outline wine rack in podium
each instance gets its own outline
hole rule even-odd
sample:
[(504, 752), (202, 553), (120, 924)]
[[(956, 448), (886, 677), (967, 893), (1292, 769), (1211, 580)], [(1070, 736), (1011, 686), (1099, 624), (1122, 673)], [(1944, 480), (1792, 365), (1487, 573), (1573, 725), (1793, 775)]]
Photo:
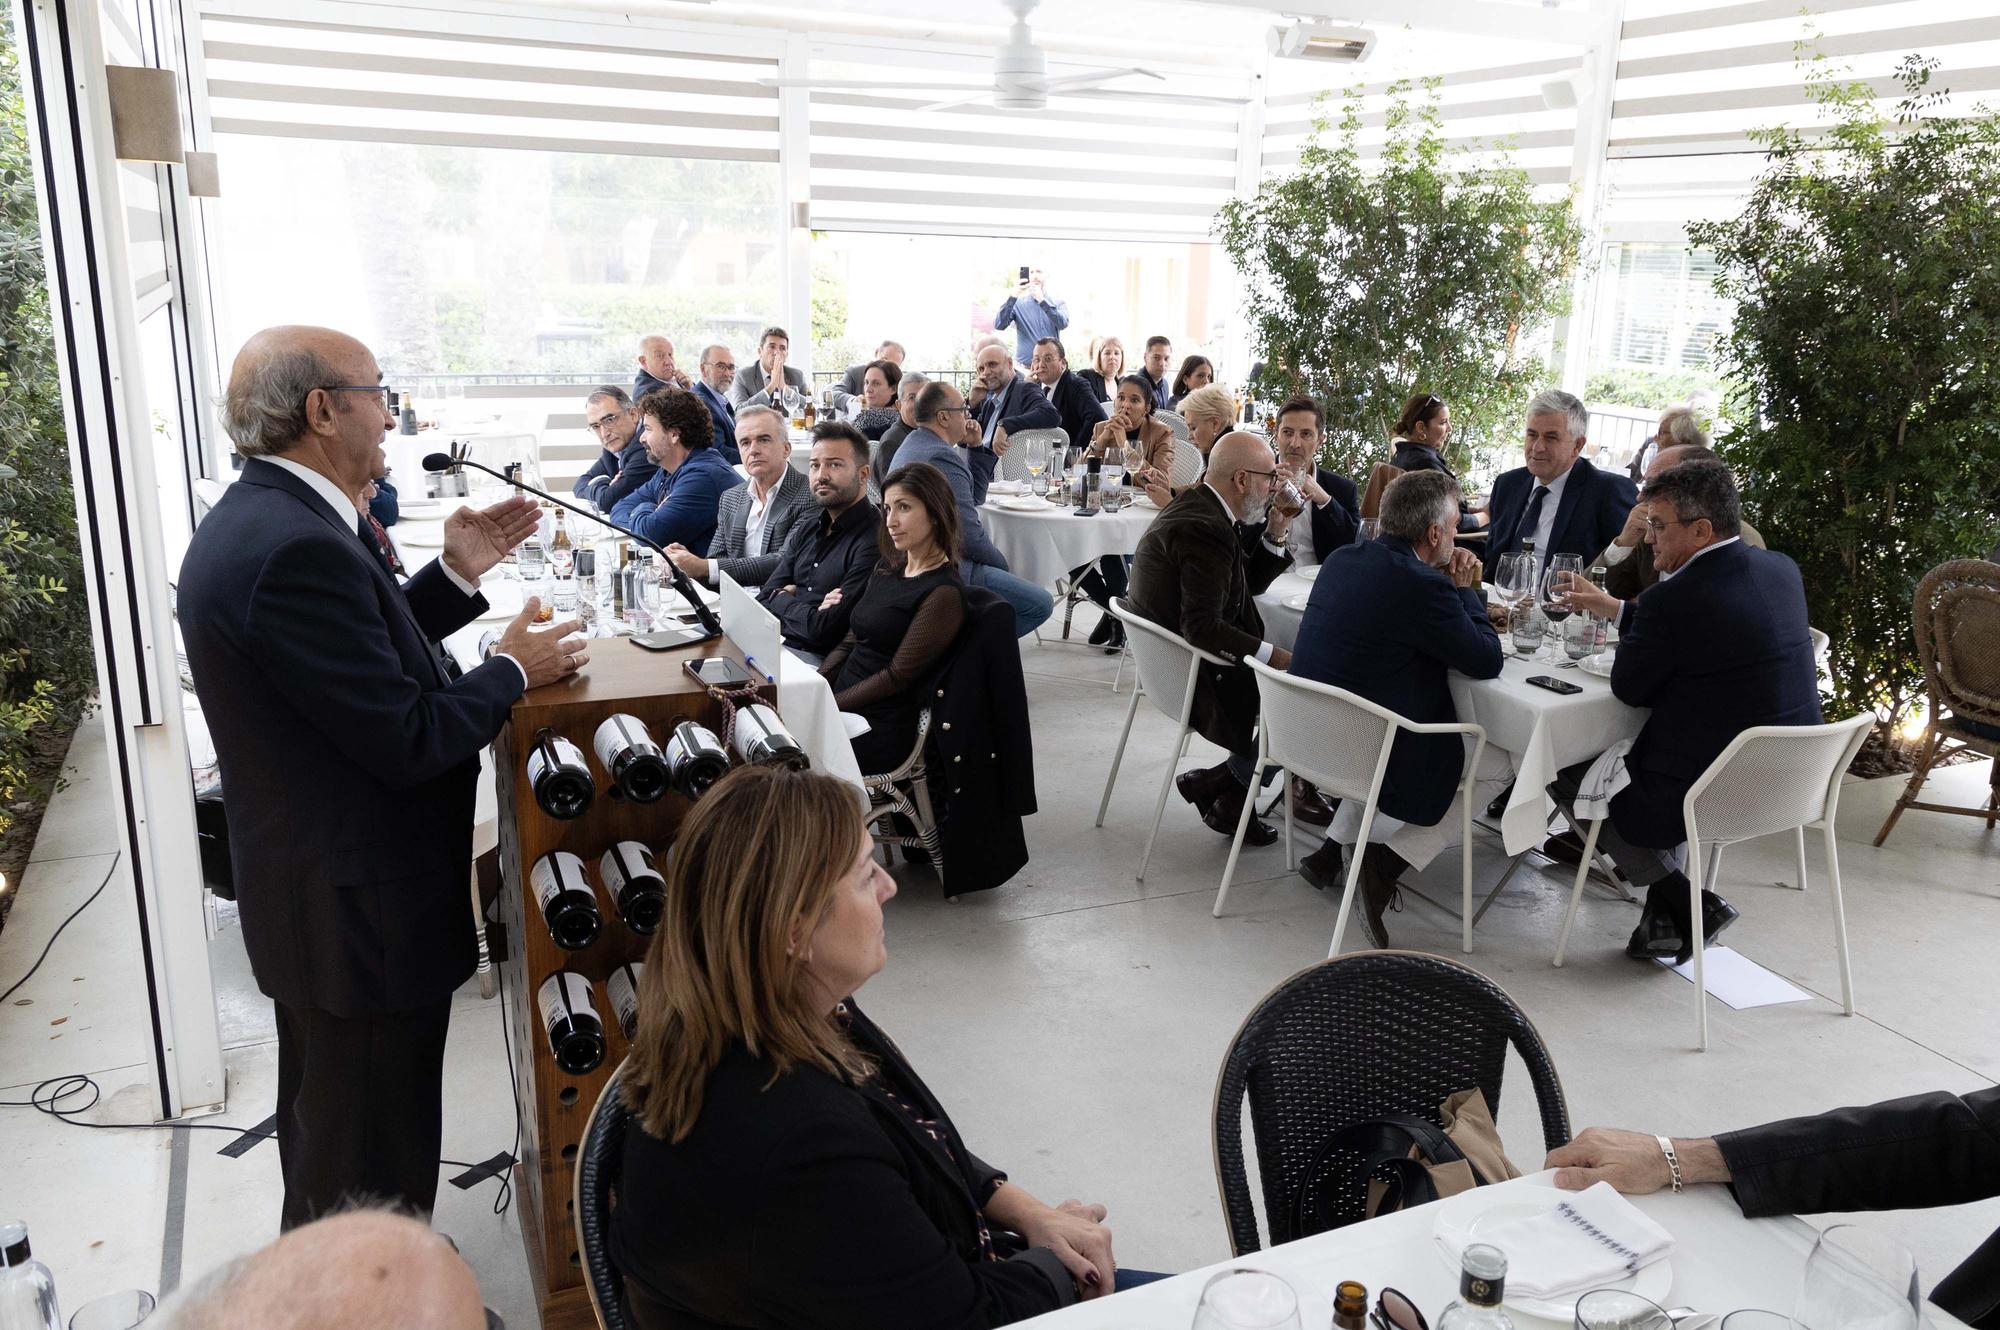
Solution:
[[(514, 1172), (516, 1208), (545, 1330), (594, 1327), (575, 1235), (572, 1203), (575, 1160), (591, 1110), (629, 1046), (617, 1009), (629, 997), (662, 904), (648, 879), (642, 846), (662, 867), (690, 799), (671, 785), (650, 801), (635, 800), (659, 788), (658, 769), (636, 771), (614, 751), (629, 735), (629, 725), (608, 727), (603, 757), (595, 740), (612, 716), (633, 717), (664, 750), (682, 719), (722, 734), (724, 710), (683, 668), (688, 660), (718, 656), (745, 663), (727, 638), (664, 652), (649, 652), (621, 638), (592, 642), (592, 658), (583, 675), (531, 691), (516, 703), (493, 753), (500, 823), (500, 912), (509, 943), (501, 971), (524, 1141)], [(561, 770), (546, 774), (540, 802), (530, 775), (547, 773), (552, 755)], [(574, 768), (579, 759), (589, 775), (587, 793)], [(775, 706), (775, 690), (767, 685), (760, 694)]]

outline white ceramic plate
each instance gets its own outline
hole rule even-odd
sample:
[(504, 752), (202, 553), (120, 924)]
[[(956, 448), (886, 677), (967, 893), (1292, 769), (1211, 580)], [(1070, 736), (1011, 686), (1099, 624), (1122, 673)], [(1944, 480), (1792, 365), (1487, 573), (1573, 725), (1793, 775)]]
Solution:
[(1052, 506), (1045, 500), (1029, 495), (1003, 497), (993, 502), (996, 507), (1013, 512), (1031, 513), (1049, 511)]
[(1130, 503), (1134, 507), (1155, 511), (1160, 510), (1160, 505), (1153, 502), (1151, 498), (1142, 492), (1133, 496)]
[[(1504, 1223), (1535, 1216), (1552, 1207), (1561, 1194), (1554, 1187), (1546, 1187), (1547, 1201), (1524, 1199), (1519, 1188), (1477, 1188), (1437, 1203), (1433, 1229), (1434, 1248), (1443, 1262), (1455, 1275), (1461, 1263), (1453, 1253)], [(1623, 1280), (1592, 1286), (1625, 1289), (1664, 1307), (1673, 1282), (1671, 1261), (1663, 1257)], [(1510, 1282), (1504, 1304), (1510, 1310), (1566, 1325), (1573, 1325), (1575, 1302), (1588, 1288), (1555, 1300), (1536, 1299), (1516, 1292)]]
[(1608, 679), (1612, 673), (1613, 653), (1607, 651), (1585, 658), (1578, 663), (1578, 668), (1589, 674)]
[(399, 518), (408, 517), (441, 518), (445, 513), (441, 499), (425, 499), (400, 499), (398, 505)]
[(1291, 570), (1293, 574), (1309, 582), (1316, 580), (1323, 566), (1319, 564), (1302, 567), (1296, 567)]
[(405, 528), (399, 521), (398, 526), (390, 529), (395, 542), (401, 548), (442, 549), (444, 542), (443, 523), (426, 522)]
[(1307, 607), (1309, 599), (1309, 593), (1299, 593), (1287, 598), (1283, 603), (1286, 607), (1296, 611), (1303, 612)]

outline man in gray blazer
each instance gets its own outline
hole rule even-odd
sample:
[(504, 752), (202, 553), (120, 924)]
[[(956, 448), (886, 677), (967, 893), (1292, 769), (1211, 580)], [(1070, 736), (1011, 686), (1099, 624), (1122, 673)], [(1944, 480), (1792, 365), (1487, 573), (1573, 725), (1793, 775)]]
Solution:
[(790, 446), (785, 421), (769, 406), (744, 407), (737, 415), (737, 439), (748, 481), (724, 492), (719, 499), (717, 528), (706, 557), (696, 555), (678, 543), (667, 546), (666, 555), (690, 577), (717, 587), (724, 572), (744, 587), (759, 588), (776, 565), (792, 528), (817, 516), (810, 488), (804, 475), (789, 465)]
[(810, 393), (804, 373), (788, 365), (789, 335), (783, 328), (773, 326), (765, 329), (760, 337), (756, 360), (740, 369), (730, 389), (730, 403), (740, 411), (745, 406), (770, 404), (770, 388), (782, 381), (787, 388), (802, 395)]

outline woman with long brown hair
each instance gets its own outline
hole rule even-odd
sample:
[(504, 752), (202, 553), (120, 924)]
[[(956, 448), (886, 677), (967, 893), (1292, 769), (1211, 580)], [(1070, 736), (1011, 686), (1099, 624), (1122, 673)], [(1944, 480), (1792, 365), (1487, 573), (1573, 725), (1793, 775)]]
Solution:
[(645, 958), (633, 1048), (622, 1077), (636, 1126), (627, 1136), (610, 1244), (639, 1330), (691, 1327), (981, 1327), (1002, 1325), (1114, 1290), (1118, 1278), (1102, 1207), (1072, 1202), (1050, 1208), (969, 1151), (942, 1106), (893, 1044), (851, 1000), (888, 959), (882, 907), (897, 887), (877, 861), (852, 787), (829, 775), (746, 766), (721, 779), (688, 813), (667, 860), (666, 914)]
[[(1405, 472), (1416, 470), (1434, 470), (1456, 479), (1457, 475), (1442, 456), (1452, 428), (1449, 405), (1434, 393), (1417, 393), (1408, 398), (1394, 428), (1394, 446), (1390, 464)], [(1482, 529), (1489, 520), (1482, 499), (1470, 498), (1462, 501), (1458, 530), (1466, 532)]]

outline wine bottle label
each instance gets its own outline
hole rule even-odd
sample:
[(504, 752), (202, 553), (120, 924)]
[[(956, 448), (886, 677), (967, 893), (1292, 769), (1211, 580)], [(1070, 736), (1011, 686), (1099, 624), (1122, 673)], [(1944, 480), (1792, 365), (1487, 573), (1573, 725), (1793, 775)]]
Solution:
[(531, 870), (530, 879), (536, 898), (545, 911), (553, 898), (564, 891), (573, 890), (589, 894), (590, 890), (582, 860), (575, 854), (557, 850), (537, 860)]
[(740, 708), (736, 714), (733, 738), (737, 753), (745, 762), (755, 765), (773, 765), (795, 770), (807, 769), (809, 763), (800, 746), (784, 727), (773, 709), (760, 703)]
[(655, 747), (645, 724), (637, 718), (627, 714), (613, 714), (600, 724), (594, 734), (593, 747), (600, 763), (606, 771), (616, 774), (618, 758), (639, 751), (644, 751)]
[(617, 967), (607, 980), (607, 992), (611, 1002), (613, 1012), (625, 1037), (630, 1040), (635, 1033), (638, 1014), (638, 999), (637, 988), (643, 969), (643, 965), (632, 963)]
[(663, 879), (658, 871), (651, 850), (639, 841), (621, 841), (605, 852), (600, 861), (600, 870), (607, 888), (615, 898), (622, 893), (627, 885), (636, 879), (648, 879), (659, 888), (664, 888)]
[(582, 752), (570, 741), (560, 736), (550, 736), (547, 744), (537, 743), (530, 753), (527, 764), (527, 771), (531, 788), (539, 785), (544, 776), (553, 768), (545, 753), (553, 751), (557, 764), (567, 767), (572, 766), (587, 777), (588, 768)]
[(668, 740), (666, 754), (668, 766), (678, 782), (685, 779), (683, 774), (691, 764), (705, 760), (709, 766), (719, 765), (721, 769), (708, 776), (703, 784), (711, 782), (727, 770), (728, 756), (719, 739), (712, 731), (696, 723), (684, 721), (675, 726)]
[(558, 971), (548, 976), (538, 992), (538, 1005), (545, 1030), (552, 1031), (561, 1023), (581, 1016), (596, 1021), (596, 1014), (592, 1003), (589, 980), (582, 975), (569, 971)]

